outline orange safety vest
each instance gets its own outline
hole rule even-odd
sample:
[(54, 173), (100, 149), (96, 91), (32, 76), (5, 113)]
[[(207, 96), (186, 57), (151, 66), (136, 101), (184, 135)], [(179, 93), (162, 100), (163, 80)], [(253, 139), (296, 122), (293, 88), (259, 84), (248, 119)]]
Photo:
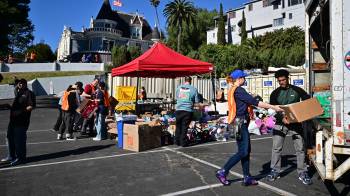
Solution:
[[(234, 93), (238, 86), (233, 86), (229, 89), (228, 94), (228, 110), (229, 108), (228, 122), (229, 124), (233, 123), (236, 116), (237, 108), (236, 109), (236, 104), (234, 96)], [(248, 106), (248, 111), (250, 119), (252, 119), (254, 116), (253, 108), (252, 106)]]
[(107, 91), (105, 89), (104, 92), (104, 105), (105, 107), (109, 107), (110, 106), (109, 99), (109, 95)]
[(65, 91), (62, 97), (62, 102), (61, 109), (65, 111), (68, 111), (69, 108), (68, 97), (70, 93), (70, 92)]

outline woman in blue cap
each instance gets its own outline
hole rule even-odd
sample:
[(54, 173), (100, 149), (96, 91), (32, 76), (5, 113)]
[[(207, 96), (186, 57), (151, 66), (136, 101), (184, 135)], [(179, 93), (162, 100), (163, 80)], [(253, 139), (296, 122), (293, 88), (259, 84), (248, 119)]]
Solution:
[(235, 127), (236, 137), (238, 149), (238, 152), (231, 157), (226, 163), (223, 168), (216, 172), (216, 176), (220, 182), (224, 185), (228, 185), (231, 183), (227, 180), (227, 176), (231, 168), (241, 161), (243, 172), (244, 179), (242, 184), (246, 186), (252, 185), (256, 185), (259, 183), (254, 179), (252, 178), (249, 171), (250, 151), (251, 147), (250, 142), (250, 138), (248, 128), (249, 121), (252, 116), (252, 111), (249, 106), (256, 106), (264, 108), (269, 108), (278, 111), (284, 111), (280, 108), (254, 99), (251, 95), (247, 93), (245, 89), (241, 87), (245, 82), (245, 77), (249, 75), (241, 70), (235, 70), (229, 75), (232, 79), (232, 83), (230, 88), (228, 92), (228, 108), (229, 110), (228, 123)]

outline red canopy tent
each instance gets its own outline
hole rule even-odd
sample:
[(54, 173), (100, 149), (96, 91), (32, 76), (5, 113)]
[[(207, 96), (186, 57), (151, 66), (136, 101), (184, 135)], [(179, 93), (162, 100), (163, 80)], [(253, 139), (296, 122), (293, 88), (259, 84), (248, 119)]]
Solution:
[(147, 51), (144, 54), (130, 62), (122, 66), (112, 69), (112, 76), (144, 77), (163, 78), (172, 78), (181, 77), (200, 74), (210, 73), (213, 69), (213, 65), (210, 63), (204, 62), (187, 57), (178, 53), (171, 49), (167, 47), (163, 44), (158, 42), (156, 43)]

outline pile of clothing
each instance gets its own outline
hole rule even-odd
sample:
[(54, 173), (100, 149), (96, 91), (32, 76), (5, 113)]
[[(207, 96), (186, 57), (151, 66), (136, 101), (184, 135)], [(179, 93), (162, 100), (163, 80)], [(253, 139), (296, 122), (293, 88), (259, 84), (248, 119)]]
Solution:
[(271, 133), (274, 128), (276, 123), (276, 118), (273, 116), (277, 113), (274, 110), (270, 109), (267, 110), (265, 109), (258, 108), (254, 110), (255, 115), (254, 119), (250, 121), (248, 128), (249, 133), (257, 135), (262, 135), (266, 134)]

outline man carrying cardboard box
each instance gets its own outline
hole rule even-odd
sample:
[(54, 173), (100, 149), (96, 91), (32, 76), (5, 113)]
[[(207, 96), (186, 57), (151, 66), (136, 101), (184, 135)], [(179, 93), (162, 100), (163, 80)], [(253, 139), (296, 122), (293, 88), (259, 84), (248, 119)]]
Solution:
[[(299, 175), (299, 179), (306, 185), (313, 184), (307, 172), (307, 168), (305, 162), (304, 143), (302, 135), (303, 129), (301, 123), (289, 123), (287, 117), (282, 113), (277, 113), (275, 116), (277, 121), (275, 129), (273, 131), (273, 142), (271, 162), (271, 170), (270, 174), (266, 177), (268, 181), (274, 181), (280, 177), (281, 163), (281, 153), (283, 149), (284, 140), (287, 134), (291, 132), (294, 145), (296, 151), (297, 161), (297, 171)], [(281, 69), (276, 72), (275, 76), (280, 86), (271, 93), (270, 100), (270, 104), (275, 105), (285, 105), (299, 102), (303, 100), (309, 99), (310, 97), (304, 90), (296, 86), (289, 84), (289, 71)]]

